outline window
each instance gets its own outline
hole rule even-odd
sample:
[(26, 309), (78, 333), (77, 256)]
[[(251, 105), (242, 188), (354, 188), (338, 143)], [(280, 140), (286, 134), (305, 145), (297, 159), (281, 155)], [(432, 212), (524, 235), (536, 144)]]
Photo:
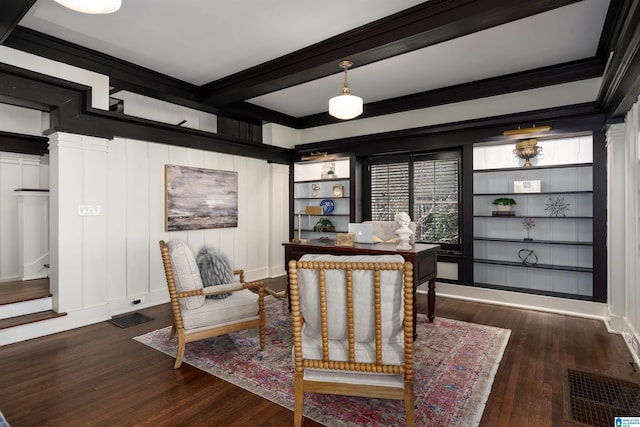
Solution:
[(371, 208), (371, 219), (381, 221), (393, 221), (397, 212), (408, 212), (417, 226), (416, 241), (440, 244), (445, 249), (460, 249), (460, 224), (459, 195), (460, 151), (446, 153), (424, 154), (391, 158), (369, 159)]

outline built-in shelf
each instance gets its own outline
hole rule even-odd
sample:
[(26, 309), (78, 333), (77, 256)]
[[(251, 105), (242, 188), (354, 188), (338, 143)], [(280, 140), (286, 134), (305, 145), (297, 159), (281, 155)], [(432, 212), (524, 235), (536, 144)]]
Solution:
[(570, 266), (556, 265), (544, 264), (528, 265), (521, 262), (517, 262), (497, 260), (479, 259), (474, 259), (475, 263), (496, 265), (500, 265), (512, 267), (533, 268), (550, 270), (573, 271), (575, 272), (592, 273), (594, 269), (586, 267)]
[(504, 242), (522, 243), (531, 244), (544, 244), (567, 245), (576, 245), (591, 246), (593, 242), (569, 241), (538, 240), (537, 239), (533, 240), (515, 239), (501, 238), (479, 237), (475, 236), (473, 240), (478, 241)]
[(525, 196), (548, 195), (556, 195), (579, 194), (592, 194), (592, 190), (581, 190), (577, 191), (561, 191), (539, 192), (528, 192), (530, 193), (524, 192), (518, 193), (510, 192), (488, 193), (475, 193), (474, 196), (507, 196), (505, 195), (514, 196)]
[[(593, 291), (594, 239), (593, 208), (593, 163), (571, 163), (526, 167), (511, 167), (482, 169), (482, 165), (500, 166), (499, 159), (503, 156), (505, 166), (509, 163), (512, 145), (504, 145), (503, 151), (492, 145), (489, 153), (481, 148), (477, 150), (484, 158), (476, 162), (473, 179), (473, 219), (474, 235), (473, 239), (474, 285), (491, 288), (528, 291), (535, 289), (546, 295), (559, 295), (573, 298)], [(588, 157), (586, 147), (580, 142), (572, 141), (573, 149), (560, 142), (550, 150), (547, 146), (543, 152), (545, 160), (558, 161), (563, 155), (569, 162)], [(516, 202), (510, 215), (493, 215), (497, 209), (492, 203), (494, 199), (501, 197), (513, 198)], [(523, 187), (527, 180), (531, 183), (529, 187), (541, 190), (537, 192), (514, 192), (515, 188)], [(529, 260), (537, 263), (522, 263), (522, 250), (534, 252)], [(533, 220), (529, 229), (525, 220), (529, 218)], [(524, 239), (530, 235), (532, 240)]]
[(593, 218), (589, 216), (552, 216), (554, 217), (547, 216), (525, 215), (474, 215), (473, 218), (491, 218), (508, 219), (512, 218), (521, 219), (525, 218), (544, 219), (549, 219), (553, 220), (560, 219), (573, 219), (590, 220)]

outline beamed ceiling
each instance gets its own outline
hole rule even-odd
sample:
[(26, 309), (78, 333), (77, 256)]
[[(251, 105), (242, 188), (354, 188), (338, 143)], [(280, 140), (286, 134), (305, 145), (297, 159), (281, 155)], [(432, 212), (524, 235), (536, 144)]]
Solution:
[[(322, 1), (262, 0), (190, 1), (146, 0), (122, 0), (122, 9), (110, 15), (87, 15), (68, 10), (51, 0), (4, 0), (0, 5), (0, 42), (6, 46), (108, 75), (114, 98), (123, 90), (257, 124), (271, 121), (299, 129), (337, 122), (327, 112), (329, 98), (340, 93), (342, 75), (337, 62), (347, 58), (355, 64), (348, 74), (351, 91), (365, 99), (365, 118), (602, 76), (603, 82), (596, 106), (609, 119), (622, 116), (640, 94), (640, 0), (393, 0), (326, 0)], [(31, 106), (46, 108), (47, 100), (31, 99)], [(13, 102), (6, 94), (0, 101)]]

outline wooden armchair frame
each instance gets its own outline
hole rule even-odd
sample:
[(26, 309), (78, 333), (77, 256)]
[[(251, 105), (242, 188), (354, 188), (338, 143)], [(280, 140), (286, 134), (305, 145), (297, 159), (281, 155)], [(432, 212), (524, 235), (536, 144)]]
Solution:
[[(174, 370), (180, 367), (184, 356), (186, 343), (222, 335), (240, 330), (258, 327), (260, 336), (260, 348), (264, 349), (265, 341), (264, 285), (262, 281), (244, 283), (244, 270), (234, 270), (234, 275), (239, 275), (241, 282), (233, 285), (224, 285), (211, 287), (184, 292), (177, 292), (168, 245), (161, 239), (159, 243), (169, 292), (173, 317), (173, 322), (170, 335), (170, 339), (178, 335), (178, 350), (174, 366)], [(213, 295), (244, 290), (245, 289), (257, 290), (259, 298), (259, 319), (240, 321), (220, 326), (213, 326), (207, 329), (201, 327), (191, 331), (184, 328), (179, 299), (188, 297)]]
[[(302, 423), (304, 392), (311, 392), (404, 400), (406, 414), (406, 425), (411, 427), (415, 424), (413, 382), (413, 265), (408, 262), (381, 263), (347, 262), (298, 261), (293, 260), (288, 263), (294, 346), (295, 379), (294, 426), (299, 427)], [(403, 270), (403, 298), (404, 302), (403, 321), (404, 349), (404, 365), (383, 364), (382, 359), (382, 350), (380, 272), (385, 270)], [(353, 270), (373, 270), (375, 317), (375, 349), (376, 359), (375, 363), (363, 363), (355, 361), (353, 280), (352, 275)], [(326, 288), (325, 273), (328, 269), (345, 271), (348, 343), (349, 361), (335, 361), (329, 359), (329, 347)], [(302, 327), (305, 321), (301, 312), (298, 273), (302, 269), (311, 269), (318, 270), (319, 282), (319, 296), (322, 349), (322, 360), (303, 358), (302, 343)], [(352, 371), (367, 373), (380, 373), (404, 376), (404, 388), (310, 380), (304, 378), (304, 368)]]

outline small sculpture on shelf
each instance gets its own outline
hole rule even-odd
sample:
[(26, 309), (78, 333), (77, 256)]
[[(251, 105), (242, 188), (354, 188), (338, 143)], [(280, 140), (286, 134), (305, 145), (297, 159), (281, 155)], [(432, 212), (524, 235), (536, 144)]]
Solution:
[(411, 220), (408, 214), (404, 212), (400, 212), (395, 215), (395, 221), (401, 226), (394, 232), (398, 237), (399, 243), (396, 247), (397, 250), (409, 250), (412, 248), (410, 244), (410, 239), (413, 232), (409, 227)]
[(311, 187), (311, 197), (318, 197), (319, 192), (321, 188), (319, 184), (314, 183)]
[(538, 263), (538, 258), (534, 251), (535, 250), (526, 249), (522, 249), (518, 252), (518, 256), (524, 265), (531, 267), (536, 266)]
[(531, 167), (532, 165), (530, 159), (534, 158), (536, 155), (542, 151), (542, 147), (537, 146), (537, 139), (530, 139), (528, 140), (521, 141), (516, 144), (516, 147), (513, 151), (514, 154), (523, 159), (525, 159), (524, 167)]
[(526, 240), (532, 240), (534, 239), (530, 237), (530, 229), (534, 227), (535, 227), (535, 221), (531, 218), (524, 218), (522, 222), (522, 223), (524, 227), (527, 231), (527, 237), (523, 239)]
[(549, 203), (546, 204), (545, 210), (550, 211), (550, 216), (566, 216), (566, 211), (570, 205), (570, 204), (564, 202), (564, 197), (558, 197), (554, 199), (549, 198)]

